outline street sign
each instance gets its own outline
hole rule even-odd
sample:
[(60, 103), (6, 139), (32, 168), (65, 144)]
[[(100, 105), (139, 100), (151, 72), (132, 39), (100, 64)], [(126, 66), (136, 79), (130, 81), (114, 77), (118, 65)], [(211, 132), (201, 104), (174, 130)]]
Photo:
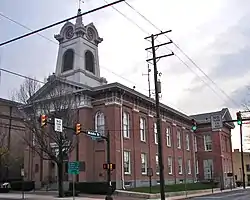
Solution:
[(219, 129), (223, 128), (222, 116), (220, 115), (213, 115), (215, 116), (211, 116), (211, 121), (212, 131), (217, 131)]
[(153, 169), (151, 168), (147, 168), (147, 176), (149, 177), (153, 176)]
[(87, 135), (91, 136), (93, 138), (101, 138), (101, 134), (95, 131), (87, 131)]
[(22, 167), (21, 172), (21, 177), (24, 177), (25, 175), (24, 169)]
[(68, 174), (76, 174), (74, 175), (79, 174), (79, 162), (75, 161), (73, 162), (68, 162)]
[(56, 118), (54, 120), (55, 127), (54, 125), (54, 130), (57, 132), (62, 132), (63, 130), (63, 128), (62, 119)]

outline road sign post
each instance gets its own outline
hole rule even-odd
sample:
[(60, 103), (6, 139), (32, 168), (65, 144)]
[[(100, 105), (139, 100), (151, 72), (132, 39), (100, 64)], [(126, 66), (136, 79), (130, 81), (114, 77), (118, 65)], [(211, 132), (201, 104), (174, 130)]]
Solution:
[(62, 119), (56, 118), (54, 120), (54, 130), (57, 132), (62, 132), (63, 130), (63, 126)]
[(23, 167), (21, 170), (22, 184), (22, 199), (24, 199), (24, 180), (25, 172)]
[(68, 174), (71, 174), (72, 176), (72, 189), (73, 191), (72, 190), (73, 196), (73, 200), (75, 199), (75, 175), (78, 175), (79, 173), (79, 162), (77, 161), (73, 161), (75, 162), (68, 162)]
[(212, 116), (211, 117), (211, 121), (212, 131), (217, 131), (222, 128), (223, 128), (222, 116), (220, 115), (214, 115)]
[(149, 178), (149, 185), (150, 193), (152, 193), (152, 178), (153, 174), (153, 170), (150, 166), (150, 168), (147, 168), (147, 175)]

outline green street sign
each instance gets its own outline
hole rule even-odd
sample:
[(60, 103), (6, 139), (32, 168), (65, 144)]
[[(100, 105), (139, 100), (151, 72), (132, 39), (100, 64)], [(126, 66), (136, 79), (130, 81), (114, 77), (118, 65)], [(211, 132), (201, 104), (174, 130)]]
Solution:
[(74, 174), (75, 175), (79, 174), (79, 162), (75, 161), (73, 162), (68, 162), (68, 174)]

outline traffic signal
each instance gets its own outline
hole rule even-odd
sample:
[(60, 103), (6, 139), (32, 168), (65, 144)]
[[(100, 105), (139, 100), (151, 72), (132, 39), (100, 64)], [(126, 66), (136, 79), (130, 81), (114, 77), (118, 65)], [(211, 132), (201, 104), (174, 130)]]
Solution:
[(196, 131), (197, 127), (197, 124), (195, 120), (193, 118), (192, 120), (192, 130), (195, 131)]
[(104, 163), (106, 164), (103, 164), (103, 169), (106, 170), (108, 169), (108, 164)]
[(41, 127), (42, 127), (46, 126), (47, 122), (47, 116), (45, 115), (41, 115), (40, 118)]
[(238, 112), (236, 113), (237, 117), (237, 123), (238, 125), (242, 125), (242, 117), (240, 112)]
[(104, 163), (103, 165), (103, 169), (106, 170), (110, 169), (111, 171), (115, 169), (116, 167), (116, 165), (111, 163), (110, 164)]
[(115, 164), (110, 163), (109, 166), (109, 167), (111, 171), (115, 169), (116, 165), (115, 167)]
[(79, 123), (77, 123), (75, 129), (76, 135), (79, 135), (81, 131), (81, 124)]

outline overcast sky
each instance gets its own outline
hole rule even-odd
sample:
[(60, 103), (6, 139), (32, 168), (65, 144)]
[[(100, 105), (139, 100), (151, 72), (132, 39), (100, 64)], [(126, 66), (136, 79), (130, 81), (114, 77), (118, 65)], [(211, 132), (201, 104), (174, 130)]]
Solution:
[[(188, 0), (128, 0), (128, 2), (163, 31), (171, 29), (173, 31), (167, 34), (208, 76), (221, 89), (219, 89), (210, 81), (173, 45), (168, 46), (177, 56), (168, 57), (160, 60), (158, 64), (159, 71), (162, 72), (162, 102), (189, 115), (197, 113), (220, 110), (224, 107), (228, 107), (234, 119), (236, 110), (243, 109), (241, 103), (248, 100), (248, 92), (250, 69), (248, 65), (250, 61), (250, 0)], [(104, 40), (99, 47), (101, 75), (107, 78), (108, 82), (120, 82), (130, 87), (136, 86), (137, 90), (147, 95), (147, 77), (141, 74), (147, 72), (147, 63), (144, 61), (152, 55), (146, 53), (145, 48), (149, 47), (150, 43), (144, 40), (146, 36), (160, 32), (147, 22), (128, 6), (124, 3), (115, 6), (118, 10), (138, 24), (144, 31), (140, 29), (111, 7), (83, 17), (85, 25), (93, 21), (100, 35)], [(57, 55), (58, 45), (39, 36), (34, 35), (10, 44), (0, 48), (0, 67), (42, 80), (54, 72)], [(32, 29), (36, 29), (77, 14), (78, 0), (0, 0), (0, 13)], [(28, 30), (0, 16), (0, 43), (28, 32)], [(4, 98), (11, 98), (11, 92), (21, 84), (24, 79), (2, 72), (1, 77), (0, 96)], [(104, 0), (86, 0), (81, 6), (82, 10), (86, 11), (105, 4)], [(58, 34), (62, 25), (60, 25), (40, 33), (54, 41), (54, 34)], [(239, 148), (238, 127), (233, 132), (233, 148)], [(157, 50), (157, 55), (168, 54), (169, 50), (163, 47)], [(158, 38), (159, 43), (168, 42), (167, 38), (163, 36)], [(186, 65), (179, 61), (178, 57), (184, 61)]]

